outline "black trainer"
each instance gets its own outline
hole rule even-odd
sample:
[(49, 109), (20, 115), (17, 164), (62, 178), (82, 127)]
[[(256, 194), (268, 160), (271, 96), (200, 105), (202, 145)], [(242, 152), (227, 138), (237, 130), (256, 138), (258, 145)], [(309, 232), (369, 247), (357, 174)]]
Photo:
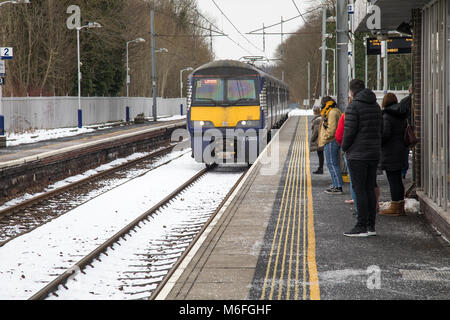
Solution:
[(375, 228), (375, 227), (368, 226), (367, 230), (368, 236), (376, 236), (377, 234)]
[(368, 237), (369, 235), (367, 230), (368, 229), (363, 227), (357, 226), (356, 226), (351, 230), (349, 231), (344, 233), (344, 236), (353, 237)]
[(323, 174), (323, 168), (318, 168), (317, 170), (312, 173), (314, 174)]
[(343, 190), (342, 187), (337, 187), (339, 188), (334, 187), (330, 187), (330, 188), (325, 190), (324, 192), (328, 194), (343, 194)]

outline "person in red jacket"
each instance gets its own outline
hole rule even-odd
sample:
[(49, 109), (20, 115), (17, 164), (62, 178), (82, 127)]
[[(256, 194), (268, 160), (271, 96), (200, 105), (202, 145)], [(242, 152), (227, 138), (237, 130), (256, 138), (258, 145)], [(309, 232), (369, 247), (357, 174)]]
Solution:
[(342, 144), (344, 132), (345, 114), (346, 113), (343, 113), (339, 121), (335, 135), (336, 140), (340, 147)]
[[(339, 146), (343, 145), (342, 144), (344, 134), (345, 114), (346, 113), (343, 113), (339, 121), (337, 129), (335, 134), (335, 138)], [(348, 171), (349, 175), (350, 185), (350, 190), (352, 198), (352, 200), (346, 200), (346, 203), (354, 204), (355, 206), (355, 214), (357, 217), (356, 195), (353, 189), (350, 174)], [(347, 160), (344, 154), (344, 161), (347, 168)], [(351, 96), (350, 98), (350, 103), (351, 101)]]

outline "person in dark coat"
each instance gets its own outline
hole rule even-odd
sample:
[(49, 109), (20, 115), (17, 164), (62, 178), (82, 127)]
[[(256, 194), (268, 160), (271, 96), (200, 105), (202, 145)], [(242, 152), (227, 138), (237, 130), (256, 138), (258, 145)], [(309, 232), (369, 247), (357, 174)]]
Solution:
[(389, 208), (380, 212), (381, 215), (397, 216), (405, 214), (404, 207), (404, 193), (405, 191), (402, 179), (402, 170), (408, 166), (408, 149), (405, 145), (404, 138), (407, 125), (407, 119), (409, 115), (407, 102), (398, 103), (397, 97), (393, 93), (389, 93), (384, 97), (382, 105), (383, 121), (382, 144), (382, 148), (381, 167), (386, 173), (390, 187), (391, 201)]
[(345, 113), (344, 134), (342, 145), (342, 149), (345, 153), (351, 178), (357, 201), (356, 200), (358, 214), (356, 226), (351, 230), (344, 233), (345, 236), (354, 237), (376, 236), (375, 226), (376, 218), (376, 195), (375, 191), (377, 172), (377, 168), (381, 155), (381, 146), (382, 118), (381, 109), (377, 102), (376, 96), (374, 92), (366, 88), (363, 81), (356, 79), (351, 81), (350, 86), (350, 92), (353, 100), (348, 106)]
[(312, 134), (310, 140), (310, 152), (318, 151), (317, 152), (319, 160), (319, 166), (317, 170), (312, 173), (315, 174), (323, 174), (324, 156), (324, 151), (323, 147), (319, 147), (319, 138), (320, 128), (322, 124), (321, 109), (318, 105), (313, 108), (314, 113), (314, 117), (311, 122), (311, 130)]

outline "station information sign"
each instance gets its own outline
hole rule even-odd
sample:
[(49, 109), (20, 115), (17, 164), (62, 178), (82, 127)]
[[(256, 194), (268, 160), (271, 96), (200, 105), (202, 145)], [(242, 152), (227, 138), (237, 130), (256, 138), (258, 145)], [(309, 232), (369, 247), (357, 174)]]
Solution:
[[(387, 40), (388, 48), (388, 54), (410, 54), (412, 51), (412, 45), (413, 39), (410, 37), (391, 37)], [(367, 38), (367, 55), (381, 55), (381, 45), (382, 41), (376, 38)]]

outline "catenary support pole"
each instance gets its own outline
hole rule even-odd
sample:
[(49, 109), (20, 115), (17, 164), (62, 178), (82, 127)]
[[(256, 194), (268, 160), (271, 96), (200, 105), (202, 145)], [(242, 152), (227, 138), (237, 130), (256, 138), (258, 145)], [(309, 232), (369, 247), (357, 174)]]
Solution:
[(156, 123), (157, 120), (157, 85), (156, 68), (156, 64), (155, 43), (155, 35), (154, 16), (154, 12), (155, 11), (151, 10), (151, 40), (152, 62), (152, 76), (153, 104), (152, 108), (153, 114), (153, 118)]
[(82, 117), (81, 98), (81, 72), (80, 53), (80, 27), (77, 27), (77, 63), (78, 77), (77, 75), (78, 83), (78, 128), (82, 128)]
[(383, 90), (384, 94), (387, 94), (388, 90), (388, 52), (387, 48), (388, 44), (386, 40), (383, 40), (382, 51), (383, 49)]
[(338, 106), (341, 111), (345, 111), (348, 103), (349, 91), (348, 57), (348, 10), (348, 0), (337, 0), (336, 14), (336, 18), (337, 26), (336, 24), (337, 40), (337, 59), (338, 87), (337, 100)]
[(308, 105), (309, 109), (312, 105), (311, 100), (311, 66), (309, 61), (308, 64), (308, 101), (309, 107)]
[(322, 22), (322, 54), (321, 75), (321, 98), (325, 97), (326, 87), (326, 55), (326, 30), (327, 10), (325, 6), (322, 9), (322, 13), (323, 17)]

